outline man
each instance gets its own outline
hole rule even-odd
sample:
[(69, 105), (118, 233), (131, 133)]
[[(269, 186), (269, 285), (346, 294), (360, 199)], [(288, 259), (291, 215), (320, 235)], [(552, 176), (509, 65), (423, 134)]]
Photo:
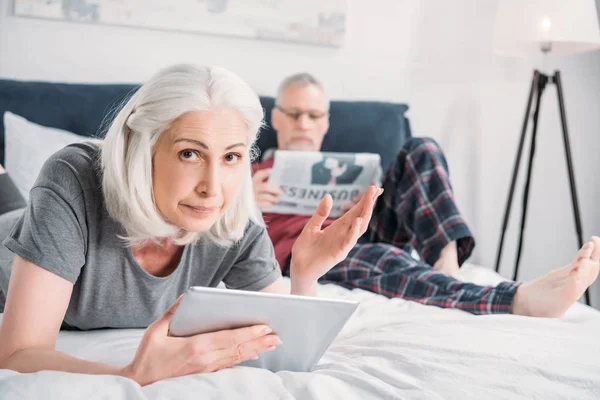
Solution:
[[(504, 282), (495, 287), (483, 287), (457, 280), (459, 267), (470, 256), (475, 244), (474, 238), (456, 206), (450, 184), (446, 160), (439, 146), (432, 139), (412, 138), (406, 142), (385, 175), (383, 183), (384, 193), (377, 201), (368, 231), (345, 259), (322, 277), (321, 282), (335, 283), (348, 288), (361, 288), (391, 297), (400, 297), (425, 304), (456, 308), (476, 314), (505, 313), (538, 316), (561, 316), (597, 277), (600, 254), (600, 239), (594, 238), (582, 248), (571, 265), (529, 283)], [(309, 74), (303, 73), (287, 77), (280, 86), (271, 119), (272, 126), (277, 132), (278, 148), (284, 150), (319, 151), (329, 127), (329, 102), (320, 83)], [(289, 262), (293, 244), (311, 217), (306, 216), (263, 213), (277, 258), (285, 275), (290, 273)], [(284, 191), (267, 183), (274, 160), (269, 159), (255, 165), (253, 179), (255, 197), (260, 208), (266, 208), (276, 203)], [(411, 256), (413, 249), (419, 254), (419, 261)], [(327, 227), (334, 219), (326, 219), (323, 225)]]

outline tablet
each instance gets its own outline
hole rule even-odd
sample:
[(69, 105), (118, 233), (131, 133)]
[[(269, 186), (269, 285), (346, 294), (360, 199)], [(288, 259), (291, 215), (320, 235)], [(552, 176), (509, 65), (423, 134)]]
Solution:
[(275, 294), (237, 290), (200, 287), (191, 287), (185, 294), (173, 317), (170, 326), (170, 335), (175, 336), (191, 336), (196, 334), (263, 324), (270, 326), (283, 342), (273, 351), (259, 354), (259, 359), (246, 361), (238, 365), (264, 368), (274, 372), (285, 370), (303, 372), (311, 371), (358, 306), (359, 302), (302, 296)]

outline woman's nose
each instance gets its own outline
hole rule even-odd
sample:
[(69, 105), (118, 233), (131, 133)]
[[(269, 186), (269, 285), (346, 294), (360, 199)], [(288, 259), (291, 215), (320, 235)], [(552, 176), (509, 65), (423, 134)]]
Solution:
[(216, 166), (210, 166), (204, 170), (197, 188), (200, 193), (207, 197), (212, 197), (217, 195), (220, 184), (220, 179), (219, 168)]

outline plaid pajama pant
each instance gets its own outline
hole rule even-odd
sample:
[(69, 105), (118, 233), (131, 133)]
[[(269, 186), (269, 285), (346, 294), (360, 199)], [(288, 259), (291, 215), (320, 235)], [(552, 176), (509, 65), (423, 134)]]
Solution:
[[(368, 231), (345, 259), (322, 277), (321, 283), (333, 283), (349, 288), (360, 288), (390, 297), (397, 297), (439, 307), (460, 309), (475, 314), (509, 313), (514, 295), (518, 286), (515, 282), (504, 282), (495, 287), (484, 287), (460, 281), (433, 270), (432, 266), (438, 259), (442, 249), (451, 242), (456, 240), (459, 266), (469, 257), (475, 245), (472, 235), (456, 206), (451, 188), (447, 163), (443, 154), (436, 142), (430, 139), (412, 138), (403, 147), (387, 172), (383, 183), (384, 193), (377, 201)], [(414, 248), (422, 261), (417, 260), (410, 255)]]

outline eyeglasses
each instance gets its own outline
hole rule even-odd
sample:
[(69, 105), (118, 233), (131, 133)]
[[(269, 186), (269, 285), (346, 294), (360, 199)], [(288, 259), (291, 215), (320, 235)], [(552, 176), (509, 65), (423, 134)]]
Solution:
[(286, 116), (291, 118), (296, 121), (301, 118), (302, 115), (306, 114), (313, 121), (321, 119), (330, 114), (326, 111), (313, 110), (303, 111), (294, 109), (290, 110), (284, 108), (278, 105), (274, 107), (286, 115)]

